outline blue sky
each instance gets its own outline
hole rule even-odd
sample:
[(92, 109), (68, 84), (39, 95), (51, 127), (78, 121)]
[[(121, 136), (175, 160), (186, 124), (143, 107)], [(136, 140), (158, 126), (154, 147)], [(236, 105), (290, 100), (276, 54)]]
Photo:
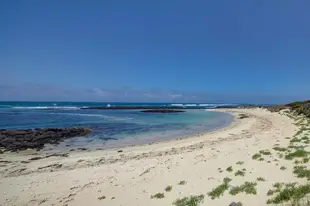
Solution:
[(188, 1), (183, 0), (147, 1), (140, 0), (98, 1), (57, 0), (49, 1), (34, 0), (20, 1), (1, 0), (0, 5), (0, 100), (93, 101), (139, 101), (190, 102), (237, 102), (260, 103), (279, 103), (310, 98), (310, 1), (267, 0), (255, 1), (244, 0), (238, 1), (225, 0), (217, 1), (206, 1), (202, 0)]

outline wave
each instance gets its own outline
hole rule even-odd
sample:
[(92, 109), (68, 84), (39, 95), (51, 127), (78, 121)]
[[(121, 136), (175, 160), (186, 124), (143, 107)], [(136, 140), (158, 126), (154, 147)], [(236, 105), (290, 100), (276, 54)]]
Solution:
[(122, 121), (127, 120), (131, 120), (134, 118), (130, 118), (128, 117), (122, 118), (114, 116), (105, 115), (99, 114), (91, 114), (75, 113), (48, 113), (51, 114), (63, 115), (76, 116), (93, 117), (100, 117), (105, 119), (108, 120)]
[(75, 110), (80, 109), (80, 107), (70, 106), (51, 106), (53, 107), (45, 106), (31, 106), (29, 107), (11, 107), (14, 109), (29, 109), (38, 110), (42, 109), (47, 110), (54, 110), (52, 109), (58, 110), (56, 109), (61, 110)]
[(209, 103), (211, 104), (206, 103), (203, 103), (199, 104), (170, 104), (170, 106), (183, 107), (195, 107), (202, 108), (200, 107), (209, 108), (215, 108), (219, 106), (236, 106), (236, 104), (219, 104)]

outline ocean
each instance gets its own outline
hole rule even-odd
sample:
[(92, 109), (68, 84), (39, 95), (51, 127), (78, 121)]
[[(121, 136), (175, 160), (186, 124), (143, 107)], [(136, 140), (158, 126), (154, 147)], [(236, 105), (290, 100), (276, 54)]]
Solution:
[[(88, 127), (92, 129), (91, 133), (84, 137), (78, 137), (67, 139), (57, 146), (47, 145), (45, 149), (52, 150), (63, 150), (82, 147), (93, 148), (109, 148), (148, 143), (192, 136), (202, 132), (210, 131), (224, 127), (230, 124), (233, 118), (231, 115), (226, 113), (206, 111), (205, 108), (213, 108), (217, 106), (223, 106), (223, 104), (202, 104), (190, 103), (186, 104), (176, 103), (142, 103), (88, 102), (0, 102), (0, 129), (17, 129), (40, 128)], [(164, 114), (156, 113), (143, 113), (138, 110), (102, 110), (84, 109), (93, 106), (175, 106), (197, 108), (189, 110), (183, 113), (168, 113)]]

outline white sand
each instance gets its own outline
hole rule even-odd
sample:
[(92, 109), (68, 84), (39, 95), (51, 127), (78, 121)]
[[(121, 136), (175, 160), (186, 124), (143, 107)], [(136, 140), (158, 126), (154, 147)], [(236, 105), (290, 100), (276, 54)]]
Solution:
[[(176, 199), (191, 195), (205, 194), (203, 205), (220, 205), (227, 206), (233, 201), (241, 201), (244, 206), (263, 206), (268, 198), (266, 194), (274, 182), (282, 182), (303, 181), (292, 174), (293, 162), (287, 160), (279, 159), (272, 147), (276, 143), (287, 146), (289, 141), (286, 137), (291, 137), (296, 131), (296, 126), (292, 124), (293, 120), (286, 116), (260, 109), (223, 109), (219, 111), (229, 112), (237, 116), (241, 113), (251, 116), (240, 120), (235, 117), (235, 122), (226, 129), (181, 140), (177, 140), (149, 145), (122, 148), (123, 152), (119, 153), (115, 150), (73, 152), (67, 157), (52, 157), (21, 163), (19, 162), (39, 155), (2, 154), (0, 161), (6, 160), (12, 163), (2, 163), (0, 182), (0, 205), (87, 205), (132, 206), (171, 205)], [(247, 181), (256, 181), (257, 176), (265, 178), (266, 182), (258, 182), (257, 189), (257, 195), (247, 195), (243, 193), (233, 196), (226, 191), (219, 199), (211, 200), (207, 193), (220, 184), (224, 177), (230, 177), (232, 186), (239, 185)], [(252, 160), (252, 155), (263, 149), (269, 149), (274, 157), (264, 156), (264, 161)], [(151, 199), (150, 196), (159, 192), (166, 194), (163, 199)], [(244, 177), (234, 175), (234, 172), (246, 168), (246, 173)], [(164, 189), (167, 185), (172, 185), (172, 191), (166, 193)], [(228, 166), (233, 168), (233, 172), (225, 171)], [(177, 185), (182, 180), (186, 181), (186, 185)], [(243, 161), (244, 165), (237, 165), (236, 161)], [(280, 166), (286, 166), (286, 170), (280, 170)], [(102, 201), (97, 199), (102, 196), (106, 196)], [(222, 168), (223, 172), (219, 172), (218, 168)], [(279, 162), (272, 161), (277, 158)]]

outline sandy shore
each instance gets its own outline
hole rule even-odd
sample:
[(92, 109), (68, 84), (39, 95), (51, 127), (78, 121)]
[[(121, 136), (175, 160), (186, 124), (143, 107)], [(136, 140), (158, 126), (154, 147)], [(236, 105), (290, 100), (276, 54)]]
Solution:
[[(293, 123), (293, 119), (277, 113), (272, 113), (262, 109), (222, 109), (217, 111), (229, 112), (236, 117), (240, 114), (247, 114), (248, 118), (241, 119), (235, 118), (234, 122), (228, 127), (220, 130), (190, 138), (141, 146), (128, 147), (117, 150), (86, 151), (74, 152), (67, 154), (59, 154), (49, 157), (41, 153), (30, 151), (19, 154), (9, 153), (1, 154), (0, 165), (0, 205), (87, 205), (132, 206), (171, 205), (177, 199), (192, 195), (205, 195), (203, 205), (219, 205), (227, 206), (233, 201), (237, 202), (241, 201), (245, 206), (266, 205), (266, 201), (269, 197), (265, 195), (275, 182), (301, 182), (306, 180), (295, 178), (292, 172), (293, 162), (279, 158), (273, 148), (275, 144), (288, 145), (290, 140), (285, 137), (291, 137), (297, 132), (297, 127)], [(220, 197), (213, 200), (206, 194), (219, 185), (225, 177), (231, 178), (230, 187), (242, 184), (246, 181), (256, 181), (257, 195), (248, 195), (243, 193), (233, 196), (227, 191)], [(260, 161), (251, 159), (253, 155), (259, 151), (267, 149), (271, 151), (273, 155), (264, 156), (264, 160)], [(164, 193), (165, 197), (161, 199), (151, 198), (155, 193)], [(244, 169), (244, 176), (235, 176), (235, 171)], [(169, 184), (173, 187), (169, 193), (164, 190)], [(267, 181), (257, 181), (258, 177), (262, 177)], [(232, 165), (233, 172), (225, 171)], [(184, 180), (184, 185), (177, 184)], [(282, 165), (286, 170), (281, 170)]]

